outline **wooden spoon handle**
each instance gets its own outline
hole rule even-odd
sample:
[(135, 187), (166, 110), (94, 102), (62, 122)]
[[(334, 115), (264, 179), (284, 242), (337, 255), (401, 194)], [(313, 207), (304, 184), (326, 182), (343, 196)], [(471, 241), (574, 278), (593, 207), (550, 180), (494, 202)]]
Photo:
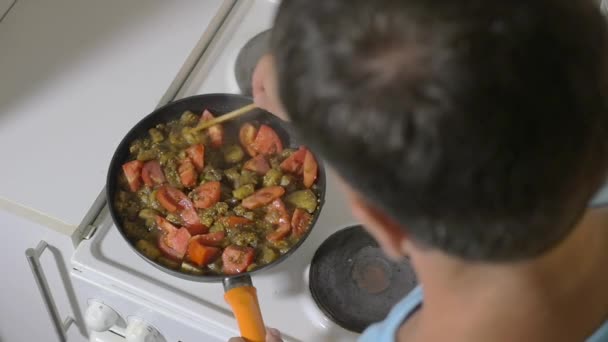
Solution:
[(197, 126), (192, 129), (198, 131), (202, 130), (223, 122), (227, 121), (245, 114), (258, 107), (254, 104), (250, 104), (248, 105), (233, 111), (217, 117), (211, 120), (204, 122), (200, 122)]

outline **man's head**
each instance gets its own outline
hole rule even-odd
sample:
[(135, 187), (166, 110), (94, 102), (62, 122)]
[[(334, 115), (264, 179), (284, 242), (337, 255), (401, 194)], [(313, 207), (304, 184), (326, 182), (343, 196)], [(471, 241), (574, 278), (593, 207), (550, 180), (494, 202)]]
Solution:
[(434, 248), (468, 260), (507, 261), (536, 257), (561, 241), (572, 229), (607, 172), (608, 162), (608, 116), (606, 102), (608, 73), (607, 30), (599, 12), (590, 1), (564, 0), (462, 0), (329, 0), (325, 1), (283, 0), (272, 36), (281, 102), (310, 145), (330, 162), (363, 199), (366, 214), (390, 229), (401, 229), (417, 246)]

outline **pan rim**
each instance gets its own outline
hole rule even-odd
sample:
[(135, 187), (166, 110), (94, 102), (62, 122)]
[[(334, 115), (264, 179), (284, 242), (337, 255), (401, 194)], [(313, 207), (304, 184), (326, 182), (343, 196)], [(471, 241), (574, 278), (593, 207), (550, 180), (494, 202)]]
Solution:
[[(118, 165), (121, 161), (119, 157), (121, 151), (124, 151), (135, 138), (136, 132), (144, 128), (149, 129), (144, 123), (166, 111), (185, 103), (208, 100), (219, 97), (224, 97), (229, 99), (246, 103), (254, 102), (251, 97), (239, 94), (219, 93), (210, 93), (208, 94), (200, 94), (182, 98), (159, 107), (143, 117), (125, 134), (117, 146), (110, 161), (106, 177), (106, 187), (105, 191), (110, 213), (115, 227), (128, 245), (137, 255), (156, 268), (164, 272), (185, 280), (200, 282), (221, 282), (228, 279), (250, 276), (268, 270), (289, 258), (307, 239), (315, 227), (325, 203), (326, 185), (326, 176), (323, 161), (317, 157), (318, 169), (318, 179), (322, 181), (322, 186), (318, 191), (318, 206), (308, 230), (286, 253), (281, 255), (274, 261), (250, 271), (232, 275), (222, 274), (212, 274), (198, 275), (186, 273), (165, 266), (150, 259), (138, 250), (126, 235), (114, 204), (115, 185), (116, 181)], [(286, 122), (262, 109), (258, 109), (263, 116), (267, 116), (278, 123), (288, 131), (295, 131), (290, 123)], [(289, 137), (293, 139), (293, 132), (290, 132)]]

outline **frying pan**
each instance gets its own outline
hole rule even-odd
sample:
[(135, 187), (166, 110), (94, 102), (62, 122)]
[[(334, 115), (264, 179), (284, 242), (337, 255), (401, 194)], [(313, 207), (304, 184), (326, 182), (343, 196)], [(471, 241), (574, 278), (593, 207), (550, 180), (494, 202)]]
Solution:
[[(319, 165), (317, 183), (319, 191), (319, 206), (312, 219), (310, 228), (290, 250), (271, 263), (260, 267), (252, 271), (234, 275), (197, 275), (183, 273), (155, 262), (138, 251), (125, 235), (122, 223), (113, 203), (118, 189), (118, 176), (122, 171), (122, 165), (130, 159), (129, 146), (136, 139), (148, 136), (148, 130), (158, 124), (179, 119), (183, 112), (189, 110), (195, 113), (202, 113), (204, 109), (210, 110), (214, 115), (218, 116), (252, 103), (252, 99), (241, 95), (225, 94), (207, 94), (185, 98), (168, 104), (156, 110), (144, 118), (129, 131), (117, 147), (109, 166), (106, 190), (111, 215), (116, 226), (133, 251), (156, 268), (175, 277), (196, 282), (222, 282), (225, 290), (225, 299), (231, 307), (236, 318), (241, 334), (246, 340), (254, 342), (265, 342), (265, 328), (259, 305), (255, 288), (252, 283), (251, 275), (265, 270), (280, 263), (290, 256), (307, 238), (315, 224), (324, 201), (325, 185), (326, 180), (322, 162), (318, 160)], [(300, 146), (295, 133), (290, 124), (261, 109), (257, 109), (224, 124), (226, 136), (237, 136), (240, 125), (245, 122), (254, 121), (268, 125), (274, 129), (282, 140), (284, 146), (294, 148)]]

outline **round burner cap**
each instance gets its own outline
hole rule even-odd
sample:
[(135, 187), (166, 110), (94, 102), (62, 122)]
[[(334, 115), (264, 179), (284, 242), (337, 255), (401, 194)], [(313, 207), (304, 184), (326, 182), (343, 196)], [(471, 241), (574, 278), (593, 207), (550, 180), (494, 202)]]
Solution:
[(371, 324), (380, 321), (385, 318), (393, 306), (415, 287), (417, 283), (414, 272), (408, 261), (394, 262), (387, 258), (375, 240), (366, 232), (362, 226), (354, 226), (336, 232), (323, 242), (314, 255), (310, 268), (309, 278), (310, 290), (313, 298), (321, 310), (336, 323), (346, 329), (360, 333)]

